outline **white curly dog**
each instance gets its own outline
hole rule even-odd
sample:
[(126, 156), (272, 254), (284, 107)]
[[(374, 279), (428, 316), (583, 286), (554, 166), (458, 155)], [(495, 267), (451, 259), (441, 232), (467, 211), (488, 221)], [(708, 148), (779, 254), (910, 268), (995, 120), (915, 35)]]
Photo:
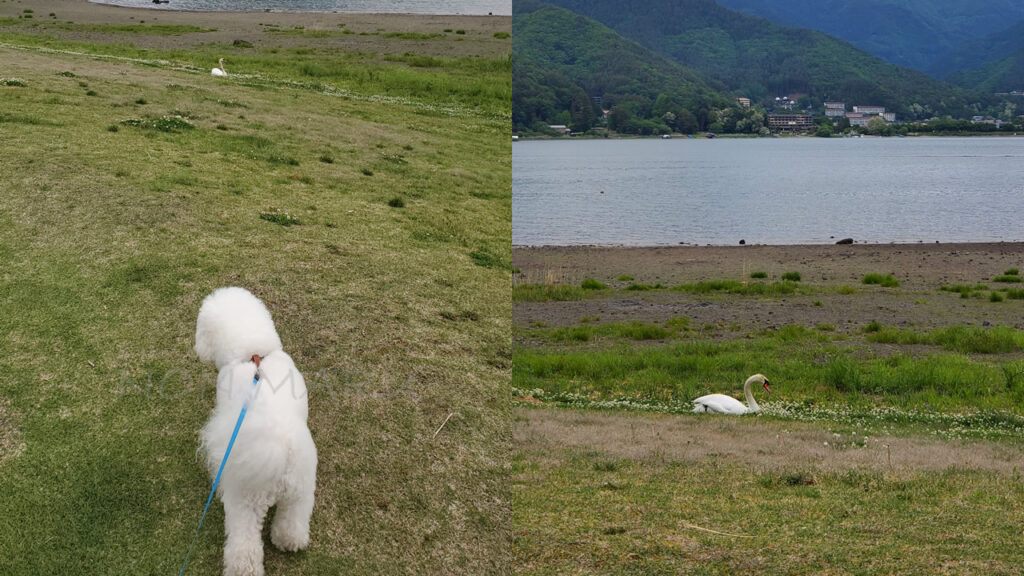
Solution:
[[(309, 524), (314, 502), (317, 460), (316, 448), (307, 425), (308, 406), (305, 382), (289, 355), (285, 353), (269, 312), (260, 300), (242, 287), (219, 288), (204, 299), (198, 315), (195, 350), (201, 360), (214, 363), (219, 370), (215, 406), (209, 420), (201, 431), (201, 447), (211, 478), (216, 476), (243, 405), (247, 405), (247, 412), (220, 479), (218, 491), (225, 513), (224, 575), (260, 576), (264, 575), (262, 529), (269, 507), (277, 505), (270, 533), (272, 543), (281, 550), (294, 551), (305, 548), (309, 542)], [(253, 384), (258, 370), (259, 382)]]

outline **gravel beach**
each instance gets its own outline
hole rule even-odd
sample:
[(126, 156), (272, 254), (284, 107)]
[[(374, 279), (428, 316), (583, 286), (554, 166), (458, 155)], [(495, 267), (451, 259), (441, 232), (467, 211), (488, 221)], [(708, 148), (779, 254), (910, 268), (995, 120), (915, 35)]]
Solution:
[[(621, 247), (559, 247), (513, 248), (516, 284), (558, 283), (576, 285), (590, 277), (617, 289), (576, 301), (516, 302), (513, 322), (522, 327), (541, 320), (549, 326), (573, 325), (586, 318), (608, 321), (657, 321), (684, 315), (699, 324), (736, 325), (743, 331), (793, 324), (812, 326), (831, 323), (839, 331), (856, 331), (871, 321), (925, 329), (958, 324), (1024, 326), (1024, 300), (988, 301), (990, 290), (1024, 288), (1020, 283), (999, 283), (992, 280), (1012, 268), (1024, 269), (1024, 243), (970, 243), (966, 244), (838, 245), (625, 248)], [(721, 280), (749, 281), (751, 272), (766, 272), (768, 281), (778, 281), (785, 272), (798, 272), (811, 293), (767, 298), (688, 293), (670, 290), (636, 291), (621, 290), (633, 283), (671, 287), (686, 283)], [(939, 290), (944, 285), (987, 285), (988, 291), (978, 291), (979, 297), (961, 298), (959, 294)], [(891, 274), (901, 283), (897, 289), (861, 283), (865, 274)]]

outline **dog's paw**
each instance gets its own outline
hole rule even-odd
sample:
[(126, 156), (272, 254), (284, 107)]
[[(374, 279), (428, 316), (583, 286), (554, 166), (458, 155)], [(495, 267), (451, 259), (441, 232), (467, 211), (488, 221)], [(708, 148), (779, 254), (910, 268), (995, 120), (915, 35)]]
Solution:
[(224, 576), (265, 576), (264, 567), (262, 561), (262, 549), (257, 554), (255, 551), (237, 550), (230, 551), (225, 550)]
[(303, 526), (292, 522), (275, 522), (271, 529), (271, 540), (275, 547), (283, 551), (293, 552), (306, 548), (309, 543), (309, 534), (308, 525)]
[(253, 566), (238, 567), (236, 566), (225, 566), (224, 576), (266, 576), (262, 565), (257, 567)]

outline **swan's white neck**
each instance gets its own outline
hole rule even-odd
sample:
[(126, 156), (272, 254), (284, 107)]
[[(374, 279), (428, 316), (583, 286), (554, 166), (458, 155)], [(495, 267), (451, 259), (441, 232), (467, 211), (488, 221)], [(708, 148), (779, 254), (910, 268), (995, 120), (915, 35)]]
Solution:
[(746, 380), (744, 387), (744, 392), (747, 403), (747, 413), (755, 413), (760, 410), (759, 406), (753, 396), (751, 389), (751, 385), (757, 378), (753, 376)]

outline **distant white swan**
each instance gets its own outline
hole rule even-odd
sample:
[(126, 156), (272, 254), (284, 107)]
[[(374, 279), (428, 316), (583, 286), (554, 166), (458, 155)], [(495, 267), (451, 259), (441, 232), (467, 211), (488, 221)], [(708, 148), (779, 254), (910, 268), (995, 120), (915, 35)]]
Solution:
[(747, 406), (732, 397), (722, 394), (712, 394), (700, 397), (694, 400), (694, 412), (703, 412), (739, 415), (758, 412), (760, 409), (753, 396), (751, 390), (752, 383), (760, 383), (767, 392), (771, 392), (768, 379), (763, 374), (755, 374), (747, 379), (744, 385), (744, 392), (747, 402)]
[(210, 71), (212, 76), (226, 76), (228, 75), (224, 67), (224, 58), (219, 59), (220, 68), (214, 68)]

